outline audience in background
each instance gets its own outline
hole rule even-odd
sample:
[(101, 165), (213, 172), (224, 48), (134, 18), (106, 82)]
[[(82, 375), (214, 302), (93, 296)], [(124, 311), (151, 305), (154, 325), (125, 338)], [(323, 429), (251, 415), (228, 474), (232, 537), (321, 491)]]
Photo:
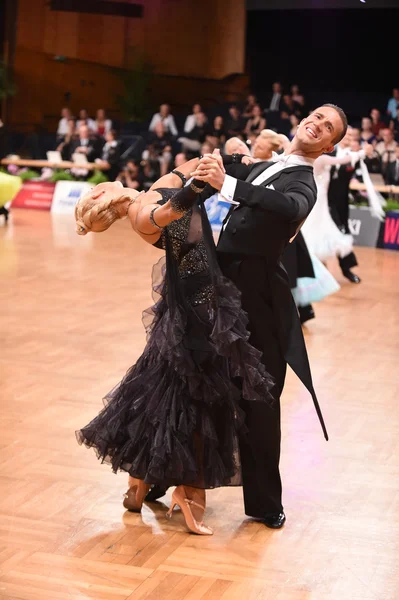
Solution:
[(300, 121), (299, 117), (295, 114), (291, 114), (290, 117), (290, 123), (291, 127), (289, 132), (288, 135), (289, 140), (292, 140), (295, 135)]
[(76, 124), (77, 129), (79, 129), (82, 125), (86, 125), (93, 133), (95, 130), (95, 121), (88, 116), (88, 110), (84, 108), (79, 111), (79, 118)]
[(57, 136), (57, 140), (61, 142), (64, 138), (69, 132), (69, 126), (68, 122), (71, 117), (71, 112), (69, 108), (64, 107), (61, 111), (61, 118), (59, 121), (56, 134)]
[(227, 140), (224, 147), (224, 153), (229, 155), (236, 154), (242, 154), (250, 156), (250, 151), (248, 147), (240, 138), (236, 137), (232, 137)]
[(166, 132), (176, 137), (178, 134), (178, 132), (173, 115), (170, 112), (170, 105), (165, 103), (159, 106), (159, 112), (154, 114), (151, 120), (149, 127), (149, 131), (154, 131), (157, 124), (160, 122), (163, 124)]
[[(280, 82), (275, 82), (266, 103), (262, 107), (253, 93), (248, 94), (242, 113), (236, 104), (226, 107), (216, 107), (221, 114), (215, 114), (215, 108), (208, 108), (209, 120), (199, 103), (192, 104), (192, 113), (180, 118), (177, 126), (169, 104), (162, 104), (152, 118), (147, 132), (140, 133), (140, 142), (137, 147), (124, 137), (123, 143), (118, 141), (112, 127), (112, 122), (106, 115), (104, 109), (98, 109), (94, 121), (83, 107), (79, 112), (79, 118), (76, 122), (68, 106), (62, 109), (56, 132), (56, 149), (60, 151), (64, 160), (72, 161), (74, 153), (85, 155), (88, 162), (95, 162), (105, 168), (105, 175), (112, 179), (117, 178), (128, 187), (147, 190), (157, 178), (195, 156), (212, 152), (216, 147), (227, 153), (250, 152), (256, 160), (269, 160), (273, 151), (282, 152), (295, 135), (300, 121), (307, 114), (304, 97), (297, 84), (291, 85), (289, 94), (284, 92)], [(369, 115), (361, 118), (361, 129), (348, 127), (353, 147), (362, 147), (366, 150), (365, 162), (370, 172), (383, 174), (390, 181), (395, 177), (398, 157), (399, 125), (399, 88), (395, 88), (386, 108), (387, 115), (383, 118), (377, 106), (372, 108)]]
[(399, 142), (399, 106), (398, 106), (395, 117), (390, 120), (389, 126), (392, 131), (393, 131), (394, 137), (397, 142)]
[(236, 105), (232, 105), (229, 109), (229, 113), (230, 117), (226, 123), (227, 135), (229, 137), (239, 136), (242, 135), (246, 125), (245, 121), (242, 117), (239, 109)]
[(63, 160), (72, 161), (74, 153), (85, 155), (88, 162), (92, 162), (100, 156), (101, 148), (101, 144), (97, 138), (95, 138), (87, 125), (83, 124), (78, 128), (76, 136), (72, 135), (67, 143), (66, 142), (62, 149)]
[(387, 106), (387, 113), (389, 118), (394, 119), (397, 117), (397, 110), (399, 106), (399, 88), (394, 88), (392, 91), (392, 96), (389, 100)]
[(115, 180), (120, 170), (121, 149), (119, 141), (117, 139), (116, 131), (112, 129), (105, 134), (105, 143), (101, 151), (101, 157), (96, 159), (95, 162), (102, 167), (104, 173), (110, 181)]
[(104, 109), (98, 109), (96, 113), (96, 119), (94, 122), (94, 132), (98, 135), (104, 137), (112, 128), (112, 121), (106, 118), (106, 114)]
[(140, 191), (144, 190), (144, 184), (145, 178), (140, 168), (140, 164), (133, 160), (128, 160), (127, 163), (120, 172), (116, 179), (122, 183), (124, 187), (126, 187)]
[(266, 110), (265, 108), (266, 113), (272, 112), (277, 113), (280, 111), (280, 105), (282, 101), (282, 86), (280, 82), (276, 82), (272, 84), (272, 92), (268, 99), (267, 105)]
[[(171, 150), (172, 138), (166, 128), (164, 121), (161, 120), (156, 122), (152, 131), (149, 135), (147, 140), (148, 144), (147, 150), (151, 149), (155, 156), (159, 156), (166, 150), (170, 152)], [(142, 158), (147, 158), (144, 154), (147, 151), (145, 150)]]
[(182, 150), (184, 152), (198, 152), (201, 146), (205, 142), (208, 132), (209, 134), (209, 129), (206, 116), (204, 112), (199, 112), (194, 115), (195, 119), (194, 122), (194, 126), (189, 133), (186, 133), (184, 137), (179, 137), (178, 140), (181, 144)]
[(378, 139), (380, 139), (380, 132), (382, 128), (383, 130), (386, 126), (385, 122), (381, 119), (381, 115), (380, 111), (376, 108), (373, 108), (370, 113), (371, 120), (372, 124), (371, 128), (373, 133), (376, 137)]
[(249, 94), (247, 97), (245, 106), (244, 106), (242, 114), (242, 117), (248, 119), (252, 117), (253, 115), (253, 108), (257, 105), (258, 105), (256, 97), (254, 94)]
[(248, 120), (244, 131), (247, 137), (253, 135), (258, 135), (266, 126), (266, 119), (262, 115), (262, 109), (257, 103), (253, 108), (250, 118)]
[(382, 140), (375, 146), (375, 150), (379, 157), (381, 162), (381, 171), (384, 176), (388, 163), (396, 160), (396, 151), (397, 143), (394, 139), (392, 130), (388, 128), (381, 129), (381, 136)]
[(394, 159), (387, 164), (386, 169), (384, 175), (385, 183), (388, 185), (392, 185), (399, 186), (399, 145), (397, 145), (395, 149), (395, 155)]
[(192, 110), (192, 114), (188, 115), (185, 121), (184, 128), (184, 133), (189, 133), (192, 131), (196, 124), (196, 115), (202, 112), (201, 104), (197, 103), (193, 105)]
[(213, 119), (213, 124), (209, 126), (209, 132), (208, 130), (207, 141), (211, 142), (215, 147), (219, 147), (225, 143), (226, 137), (226, 133), (224, 127), (224, 121), (222, 116), (218, 115)]
[(369, 144), (374, 144), (377, 142), (377, 138), (372, 129), (372, 122), (370, 118), (368, 117), (364, 117), (361, 122), (361, 132), (360, 136), (361, 138), (361, 142)]

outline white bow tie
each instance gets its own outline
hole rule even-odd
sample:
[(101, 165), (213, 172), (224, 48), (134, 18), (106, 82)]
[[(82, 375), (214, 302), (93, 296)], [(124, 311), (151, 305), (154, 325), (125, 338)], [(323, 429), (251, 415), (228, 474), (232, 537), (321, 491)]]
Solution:
[(272, 162), (285, 162), (289, 159), (289, 155), (281, 154), (276, 154), (272, 156)]

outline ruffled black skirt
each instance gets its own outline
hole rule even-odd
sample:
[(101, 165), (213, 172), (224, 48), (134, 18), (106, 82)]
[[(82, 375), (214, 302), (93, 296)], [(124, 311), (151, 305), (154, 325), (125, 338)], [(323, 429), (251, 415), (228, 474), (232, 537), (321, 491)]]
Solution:
[[(239, 455), (239, 437), (245, 434), (244, 414), (240, 407), (240, 399), (271, 402), (270, 388), (274, 385), (261, 362), (261, 353), (248, 343), (247, 318), (241, 307), (239, 291), (227, 279), (220, 277), (216, 285), (217, 309), (214, 302), (203, 304), (184, 310), (174, 307), (173, 313), (169, 309), (162, 284), (154, 284), (154, 291), (159, 295), (156, 304), (144, 313), (144, 321), (148, 334), (146, 349), (133, 367), (129, 369), (121, 382), (105, 398), (105, 407), (96, 418), (76, 434), (79, 443), (94, 448), (100, 460), (110, 464), (114, 472), (122, 470), (149, 483), (163, 486), (188, 485), (204, 488), (242, 484)], [(156, 281), (164, 268), (161, 260), (154, 269)], [(197, 284), (192, 277), (190, 287)]]

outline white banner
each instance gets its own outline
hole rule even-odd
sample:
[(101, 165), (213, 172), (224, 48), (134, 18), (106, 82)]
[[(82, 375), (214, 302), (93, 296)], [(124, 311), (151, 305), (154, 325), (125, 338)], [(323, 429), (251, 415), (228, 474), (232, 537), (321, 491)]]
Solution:
[(73, 214), (75, 206), (80, 197), (88, 191), (94, 186), (86, 182), (62, 181), (58, 181), (55, 188), (51, 210), (52, 213), (57, 214)]

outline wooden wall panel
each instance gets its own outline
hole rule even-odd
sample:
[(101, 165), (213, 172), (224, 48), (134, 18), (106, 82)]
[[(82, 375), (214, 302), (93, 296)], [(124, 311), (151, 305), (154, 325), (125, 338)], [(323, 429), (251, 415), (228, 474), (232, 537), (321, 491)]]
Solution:
[[(65, 92), (71, 92), (74, 111), (85, 105), (91, 112), (100, 106), (115, 110), (115, 90), (120, 84), (116, 73), (109, 72), (111, 68), (128, 68), (138, 55), (147, 57), (159, 78), (154, 85), (154, 102), (160, 100), (180, 103), (191, 102), (186, 95), (178, 99), (182, 91), (193, 89), (188, 78), (194, 78), (197, 97), (192, 99), (204, 102), (207, 97), (203, 86), (210, 90), (209, 80), (221, 80), (231, 74), (242, 73), (244, 69), (245, 21), (245, 0), (145, 0), (143, 20), (88, 14), (51, 11), (46, 0), (35, 0), (35, 8), (32, 12), (32, 0), (19, 0), (15, 69), (20, 93), (10, 101), (13, 123), (42, 123), (46, 115), (58, 115), (61, 107), (65, 102)], [(53, 62), (56, 54), (68, 57), (67, 63)], [(111, 89), (103, 91), (106, 82)], [(219, 83), (214, 89), (223, 89)], [(176, 79), (161, 79), (169, 76)], [(230, 91), (235, 87), (230, 83)], [(201, 84), (200, 79), (208, 81)]]

